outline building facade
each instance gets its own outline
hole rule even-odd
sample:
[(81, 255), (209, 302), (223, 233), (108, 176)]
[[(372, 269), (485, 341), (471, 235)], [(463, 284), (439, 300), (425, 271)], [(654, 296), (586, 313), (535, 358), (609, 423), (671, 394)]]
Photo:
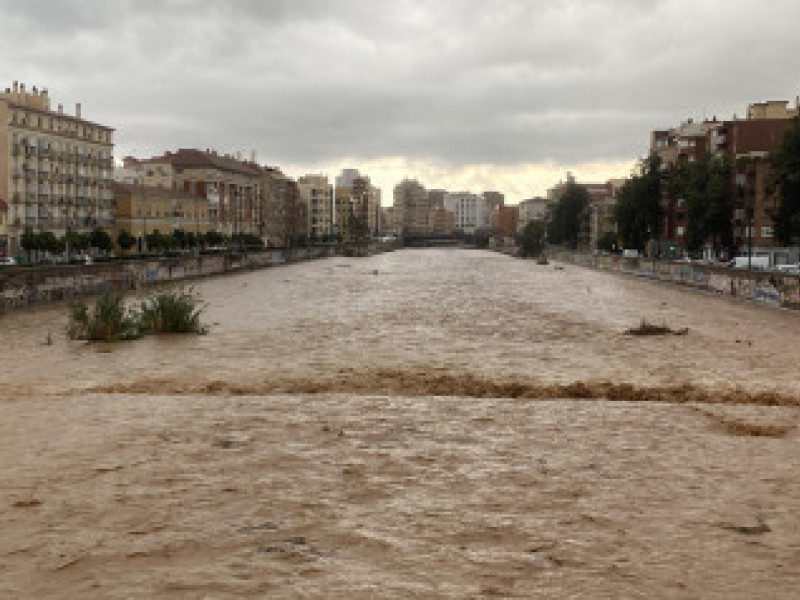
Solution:
[[(726, 158), (732, 166), (731, 187), (734, 203), (732, 230), (734, 244), (739, 250), (756, 248), (757, 253), (775, 254), (773, 250), (766, 250), (776, 245), (773, 233), (771, 213), (778, 203), (770, 184), (769, 154), (780, 146), (784, 136), (792, 125), (791, 121), (800, 111), (800, 100), (796, 100), (794, 108), (788, 108), (788, 101), (772, 101), (749, 104), (745, 119), (736, 118), (725, 121), (711, 120), (696, 124), (691, 120), (671, 129), (652, 132), (650, 150), (662, 159), (662, 168), (666, 169), (682, 160), (689, 162), (699, 160), (705, 155)], [(666, 195), (661, 199), (665, 217), (661, 237), (680, 247), (685, 246), (685, 236), (688, 224), (686, 199)]]
[(326, 241), (335, 238), (338, 234), (335, 221), (336, 216), (333, 191), (333, 187), (329, 182), (328, 177), (323, 175), (306, 175), (297, 180), (298, 191), (300, 202), (305, 205), (307, 212), (307, 225), (308, 237), (313, 240)]
[(123, 162), (125, 171), (131, 173), (145, 185), (183, 191), (207, 200), (209, 205), (209, 225), (211, 229), (225, 235), (247, 234), (265, 237), (265, 220), (262, 187), (263, 170), (258, 165), (227, 154), (220, 155), (214, 150), (180, 149), (174, 152), (168, 151), (162, 156), (139, 160), (132, 157), (126, 157)]
[(114, 224), (113, 169), (114, 129), (82, 119), (81, 104), (77, 104), (73, 115), (65, 114), (62, 104), (52, 111), (48, 89), (38, 90), (35, 86), (28, 92), (23, 84), (15, 82), (0, 95), (0, 199), (7, 207), (5, 234), (0, 233), (0, 251), (10, 255), (20, 253), (23, 232), (50, 232), (59, 237), (71, 232), (87, 233), (96, 228), (111, 230)]
[(502, 238), (507, 240), (515, 237), (519, 227), (519, 206), (513, 206), (495, 205), (492, 211), (492, 230)]
[(339, 236), (346, 241), (351, 241), (369, 236), (376, 236), (381, 229), (380, 190), (371, 185), (369, 177), (361, 174), (355, 169), (345, 169), (336, 179), (335, 195), (336, 201), (336, 220)]
[(395, 228), (401, 236), (424, 236), (430, 234), (430, 207), (427, 190), (418, 181), (406, 179), (394, 187), (394, 212)]
[(263, 194), (266, 240), (267, 246), (278, 247), (286, 247), (303, 243), (308, 234), (307, 225), (307, 211), (305, 206), (300, 200), (297, 182), (284, 174), (277, 168), (265, 167), (263, 171)]
[(484, 197), (479, 195), (467, 192), (447, 193), (444, 200), (444, 206), (446, 210), (453, 213), (454, 217), (454, 226), (455, 230), (468, 234), (473, 234), (479, 230), (489, 230), (491, 223), (491, 215), (487, 208), (486, 202)]
[(549, 202), (547, 198), (539, 197), (534, 198), (526, 199), (519, 202), (518, 207), (519, 211), (518, 226), (519, 231), (523, 230), (530, 221), (544, 221), (547, 217)]
[(135, 251), (142, 252), (148, 250), (146, 240), (147, 236), (156, 232), (169, 235), (178, 230), (196, 236), (207, 233), (210, 229), (209, 224), (209, 203), (207, 199), (178, 189), (117, 182), (113, 186), (116, 204), (116, 220), (113, 238), (115, 242), (122, 231), (129, 233), (136, 241)]

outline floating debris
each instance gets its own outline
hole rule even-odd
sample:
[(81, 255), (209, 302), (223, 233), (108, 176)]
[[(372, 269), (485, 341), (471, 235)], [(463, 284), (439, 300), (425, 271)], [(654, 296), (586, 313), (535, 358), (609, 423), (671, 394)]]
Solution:
[(643, 319), (638, 327), (628, 329), (624, 332), (626, 335), (645, 336), (672, 335), (688, 335), (688, 328), (677, 329), (673, 329), (665, 325), (657, 325), (649, 323)]

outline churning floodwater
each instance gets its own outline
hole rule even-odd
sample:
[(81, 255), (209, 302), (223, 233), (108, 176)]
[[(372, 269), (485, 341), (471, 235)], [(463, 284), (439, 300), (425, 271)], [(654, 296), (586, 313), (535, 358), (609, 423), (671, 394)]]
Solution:
[[(63, 305), (0, 317), (0, 598), (88, 597), (117, 598), (378, 598), (557, 597), (620, 598), (795, 598), (800, 585), (800, 529), (794, 512), (799, 500), (800, 315), (665, 285), (560, 264), (540, 265), (489, 252), (464, 250), (407, 250), (366, 258), (336, 258), (200, 281), (193, 285), (204, 301), (208, 335), (153, 338), (113, 345), (67, 342)], [(625, 335), (644, 319), (686, 334), (649, 337)]]

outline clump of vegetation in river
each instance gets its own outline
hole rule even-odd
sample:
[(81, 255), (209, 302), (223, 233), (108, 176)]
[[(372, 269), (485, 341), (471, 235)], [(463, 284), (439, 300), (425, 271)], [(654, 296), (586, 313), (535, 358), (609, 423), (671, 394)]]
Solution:
[(108, 342), (135, 339), (141, 336), (140, 320), (138, 313), (127, 306), (122, 295), (114, 292), (107, 292), (98, 298), (94, 306), (90, 308), (84, 300), (73, 301), (69, 306), (69, 322), (67, 332), (69, 339), (93, 341), (104, 341)]
[(121, 294), (114, 292), (107, 292), (98, 298), (92, 308), (83, 300), (74, 301), (69, 306), (69, 320), (67, 334), (70, 339), (77, 340), (112, 342), (136, 339), (146, 334), (187, 333), (204, 333), (205, 329), (199, 321), (203, 308), (197, 295), (190, 291), (180, 290), (166, 290), (158, 292), (143, 300), (138, 307), (129, 305)]
[(175, 291), (160, 291), (141, 303), (140, 323), (143, 333), (204, 333), (205, 329), (200, 322), (200, 316), (204, 307), (200, 303), (197, 295), (190, 291), (181, 290)]

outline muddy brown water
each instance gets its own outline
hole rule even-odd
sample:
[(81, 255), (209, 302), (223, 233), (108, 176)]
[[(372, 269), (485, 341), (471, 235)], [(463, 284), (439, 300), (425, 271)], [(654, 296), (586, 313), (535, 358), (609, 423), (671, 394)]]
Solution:
[[(198, 282), (211, 332), (204, 336), (152, 338), (111, 346), (66, 341), (64, 306), (8, 315), (0, 321), (0, 598), (797, 598), (800, 587), (800, 436), (799, 315), (677, 288), (563, 265), (540, 266), (487, 252), (459, 250), (409, 250), (363, 259), (338, 258)], [(689, 331), (681, 336), (635, 337), (623, 333), (643, 320)]]

